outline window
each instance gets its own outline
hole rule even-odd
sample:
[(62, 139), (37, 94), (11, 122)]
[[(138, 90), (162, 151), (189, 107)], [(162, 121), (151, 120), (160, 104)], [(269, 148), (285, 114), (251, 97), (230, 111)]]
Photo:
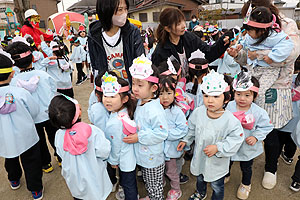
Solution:
[(46, 20), (40, 20), (39, 27), (42, 28), (46, 28), (45, 21)]
[(216, 3), (221, 3), (222, 0), (216, 0)]
[(235, 0), (230, 0), (231, 3), (235, 3)]
[(189, 21), (189, 20), (191, 17), (191, 11), (183, 11), (183, 12), (185, 19)]
[(5, 12), (6, 10), (5, 6), (4, 8), (0, 8), (0, 12)]
[(148, 21), (147, 17), (147, 13), (139, 13), (139, 20), (142, 22), (147, 22)]
[(153, 12), (153, 20), (154, 22), (158, 22), (159, 20), (160, 12)]

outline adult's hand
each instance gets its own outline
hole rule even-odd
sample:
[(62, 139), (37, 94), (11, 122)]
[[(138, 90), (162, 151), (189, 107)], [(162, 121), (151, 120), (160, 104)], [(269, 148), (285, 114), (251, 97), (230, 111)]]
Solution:
[(234, 58), (236, 58), (238, 55), (238, 51), (239, 53), (238, 49), (231, 47), (227, 49), (227, 53)]

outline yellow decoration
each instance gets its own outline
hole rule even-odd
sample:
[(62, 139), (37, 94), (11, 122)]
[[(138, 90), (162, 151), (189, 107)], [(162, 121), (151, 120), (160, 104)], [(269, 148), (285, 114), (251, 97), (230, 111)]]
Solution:
[(12, 67), (8, 68), (4, 68), (0, 69), (0, 74), (4, 74), (9, 73), (13, 71)]

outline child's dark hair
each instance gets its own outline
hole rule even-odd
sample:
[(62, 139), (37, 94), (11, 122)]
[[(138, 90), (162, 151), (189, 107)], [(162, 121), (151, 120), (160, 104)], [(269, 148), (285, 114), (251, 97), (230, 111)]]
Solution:
[(190, 93), (196, 95), (198, 88), (198, 77), (205, 75), (209, 72), (208, 69), (209, 68), (202, 69), (202, 65), (208, 64), (208, 60), (207, 60), (203, 58), (195, 58), (191, 60), (190, 60), (189, 64), (190, 63), (194, 65), (195, 65), (195, 69), (189, 67), (189, 76), (187, 77), (187, 81), (190, 82), (194, 81), (194, 84)]
[[(95, 85), (100, 88), (101, 88), (102, 82), (102, 76), (106, 73), (104, 70), (103, 72), (98, 74), (95, 79)], [(99, 102), (103, 102), (102, 101), (103, 92), (100, 91), (95, 88), (95, 93), (97, 97)], [(113, 76), (116, 76), (117, 77), (116, 73), (112, 71), (108, 71), (108, 75), (109, 74)]]
[(22, 42), (15, 42), (11, 44), (6, 48), (6, 50), (9, 54), (10, 53), (12, 58), (15, 62), (15, 64), (14, 65), (22, 69), (24, 69), (30, 66), (32, 62), (33, 58), (33, 57), (32, 53), (29, 55), (23, 58), (20, 57), (20, 54), (30, 51), (31, 53), (32, 51), (30, 47), (26, 44)]
[[(153, 73), (154, 74), (150, 75), (158, 78), (160, 77), (160, 74), (158, 68), (154, 65), (150, 66), (152, 67)], [(149, 83), (151, 86), (156, 84), (158, 88), (154, 93), (154, 98), (152, 99), (157, 99), (159, 96), (159, 90), (160, 92), (159, 87), (159, 83), (157, 83), (149, 82)]]
[(58, 50), (54, 50), (53, 53), (56, 57), (57, 55), (57, 62), (59, 69), (63, 70), (62, 71), (62, 72), (65, 70), (61, 69), (59, 58), (60, 59), (64, 59), (67, 63), (69, 60), (69, 59), (65, 54), (65, 50), (63, 45), (59, 44), (57, 45), (55, 45), (51, 48), (56, 49)]
[[(173, 91), (175, 95), (176, 91), (175, 92), (176, 88), (176, 80), (170, 75), (166, 76), (164, 76), (160, 78), (159, 82), (160, 88), (160, 92), (167, 92), (169, 89)], [(170, 105), (170, 108), (175, 105), (175, 97), (174, 100)]]
[[(166, 72), (169, 68), (168, 63), (167, 65), (167, 61), (164, 61), (160, 63), (158, 67), (157, 67), (160, 74)], [(178, 72), (180, 68), (180, 64), (175, 60), (171, 61), (177, 73), (178, 73)]]
[(199, 30), (201, 31), (197, 31), (193, 30), (192, 33), (193, 33), (200, 38), (204, 37), (203, 36), (203, 31)]
[(49, 111), (49, 117), (50, 121), (53, 125), (54, 126), (58, 128), (67, 129), (71, 128), (73, 124), (72, 123), (74, 117), (76, 112), (76, 107), (74, 103), (66, 98), (66, 97), (62, 95), (57, 95), (59, 96), (56, 96), (51, 100), (48, 111)]
[[(136, 108), (136, 104), (135, 100), (131, 97), (130, 91), (125, 92), (119, 93), (121, 97), (121, 99), (122, 99), (127, 96), (128, 97), (128, 101), (127, 102), (123, 104), (127, 109), (128, 114), (131, 119), (135, 118), (134, 117), (134, 113)], [(129, 86), (129, 83), (125, 80), (123, 78), (117, 77), (117, 80), (119, 84), (123, 87)]]
[[(224, 78), (225, 82), (227, 82), (230, 88), (229, 92), (230, 98), (229, 96), (229, 101), (235, 100), (234, 99), (234, 93), (232, 85), (233, 79), (232, 77), (225, 75), (224, 74)], [(225, 96), (225, 93), (224, 94)], [(226, 105), (227, 107), (227, 104)]]
[(26, 41), (29, 43), (32, 51), (38, 51), (38, 48), (36, 46), (34, 41), (32, 37), (27, 37)]
[[(0, 61), (1, 59), (0, 65), (0, 69), (9, 68), (11, 68), (13, 65), (12, 61), (7, 57), (1, 54), (0, 55)], [(12, 73), (10, 72), (11, 73), (6, 73), (0, 74), (0, 81), (4, 81), (8, 79), (9, 75)]]
[[(263, 7), (258, 7), (254, 9), (251, 14), (250, 20), (260, 23), (268, 23), (272, 22), (273, 18), (272, 13), (269, 8)], [(259, 37), (257, 43), (256, 41), (255, 45), (259, 45), (261, 43), (271, 34), (274, 29), (275, 28), (270, 27), (264, 28), (260, 28), (254, 27), (247, 25), (245, 25), (245, 29), (248, 31), (250, 30), (254, 30)]]

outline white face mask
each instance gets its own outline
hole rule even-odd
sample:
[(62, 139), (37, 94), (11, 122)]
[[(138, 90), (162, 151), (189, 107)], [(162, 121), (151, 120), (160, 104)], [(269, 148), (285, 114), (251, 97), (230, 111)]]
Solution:
[(197, 22), (196, 21), (195, 17), (194, 19), (192, 19), (193, 22)]
[(118, 15), (113, 15), (112, 20), (113, 25), (120, 27), (123, 27), (125, 25), (127, 18), (127, 12), (123, 13), (122, 15), (116, 16)]

